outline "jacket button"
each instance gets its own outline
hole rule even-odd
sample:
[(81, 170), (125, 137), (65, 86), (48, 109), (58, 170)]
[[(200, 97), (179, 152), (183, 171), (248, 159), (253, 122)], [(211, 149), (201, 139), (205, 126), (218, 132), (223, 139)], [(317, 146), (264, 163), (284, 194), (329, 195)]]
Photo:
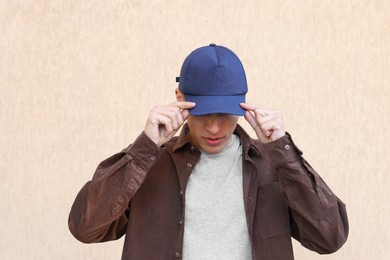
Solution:
[(289, 150), (290, 148), (290, 146), (289, 145), (285, 145), (284, 148), (285, 150)]
[(149, 158), (153, 161), (157, 160), (156, 159), (156, 156), (152, 156)]
[(178, 252), (175, 253), (176, 258), (179, 258), (180, 257), (180, 253)]
[(192, 164), (191, 163), (187, 163), (187, 167), (190, 168), (192, 167)]
[(179, 224), (182, 225), (183, 225), (183, 220), (180, 220)]

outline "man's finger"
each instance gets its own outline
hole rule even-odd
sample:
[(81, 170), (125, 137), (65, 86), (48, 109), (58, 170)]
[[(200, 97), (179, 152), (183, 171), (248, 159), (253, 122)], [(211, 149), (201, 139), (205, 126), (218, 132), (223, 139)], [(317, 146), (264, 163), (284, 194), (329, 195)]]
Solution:
[(272, 113), (273, 113), (273, 111), (265, 108), (261, 106), (256, 105), (252, 105), (245, 103), (240, 103), (241, 107), (248, 111), (250, 111), (254, 112), (255, 116), (258, 117), (263, 117), (268, 115)]
[(171, 103), (170, 106), (174, 106), (182, 109), (189, 109), (195, 107), (196, 103), (192, 102), (180, 101), (176, 101), (178, 102)]
[(188, 110), (186, 109), (185, 109), (181, 111), (182, 117), (183, 118), (183, 122), (188, 118), (190, 114)]
[(281, 127), (283, 123), (281, 119), (277, 118), (272, 118), (272, 119), (265, 121), (267, 122), (262, 123), (261, 127), (266, 130), (268, 131), (279, 130)]
[(182, 114), (179, 108), (175, 107), (165, 107), (159, 111), (159, 114), (164, 116), (170, 118), (172, 122), (172, 125), (175, 130), (179, 128), (183, 123), (184, 122)]
[(180, 111), (183, 119), (183, 123), (188, 118), (190, 114), (188, 110), (189, 109), (194, 108), (196, 105), (196, 103), (192, 102), (182, 102), (178, 101), (180, 102), (175, 102), (175, 105), (180, 108)]
[(253, 105), (245, 103), (240, 103), (241, 107), (245, 109), (246, 110), (255, 111), (253, 110), (260, 109), (265, 109), (267, 108), (257, 105)]
[(255, 117), (250, 111), (246, 111), (246, 113), (244, 117), (249, 124), (250, 124), (253, 129), (256, 129), (257, 125), (257, 122)]

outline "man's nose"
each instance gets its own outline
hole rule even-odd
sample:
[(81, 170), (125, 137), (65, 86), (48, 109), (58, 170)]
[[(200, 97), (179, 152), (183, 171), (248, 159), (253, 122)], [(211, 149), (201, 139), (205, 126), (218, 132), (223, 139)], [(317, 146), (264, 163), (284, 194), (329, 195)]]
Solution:
[(222, 118), (221, 118), (216, 115), (212, 115), (207, 122), (206, 129), (212, 134), (216, 134), (221, 131), (222, 122)]

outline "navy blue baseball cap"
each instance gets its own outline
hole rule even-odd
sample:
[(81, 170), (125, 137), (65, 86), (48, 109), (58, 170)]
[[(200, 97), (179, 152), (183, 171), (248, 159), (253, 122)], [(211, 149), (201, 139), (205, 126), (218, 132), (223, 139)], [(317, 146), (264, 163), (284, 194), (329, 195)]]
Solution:
[(240, 107), (240, 103), (245, 102), (245, 96), (247, 92), (247, 84), (245, 72), (242, 63), (236, 54), (228, 48), (214, 44), (198, 48), (190, 53), (185, 60), (181, 68), (180, 77), (175, 78), (179, 85), (179, 90), (184, 94), (186, 101), (195, 102), (196, 106), (188, 111), (193, 115), (201, 115), (217, 113), (229, 114), (241, 116), (245, 115), (245, 110)]

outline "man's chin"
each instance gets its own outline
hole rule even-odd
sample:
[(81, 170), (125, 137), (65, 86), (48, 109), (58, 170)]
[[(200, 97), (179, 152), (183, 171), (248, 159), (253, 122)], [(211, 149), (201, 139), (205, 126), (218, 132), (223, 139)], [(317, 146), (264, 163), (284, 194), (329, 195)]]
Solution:
[(202, 151), (208, 154), (217, 154), (219, 153), (224, 149), (225, 145), (226, 144), (220, 144), (222, 145), (215, 146), (205, 145), (199, 148), (202, 150)]

